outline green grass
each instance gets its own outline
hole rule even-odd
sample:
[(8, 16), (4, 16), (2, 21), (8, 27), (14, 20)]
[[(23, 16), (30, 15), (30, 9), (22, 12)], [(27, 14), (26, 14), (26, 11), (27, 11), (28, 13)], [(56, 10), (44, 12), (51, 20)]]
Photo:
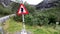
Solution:
[(40, 27), (34, 27), (30, 28), (32, 27), (28, 28), (26, 28), (30, 31), (34, 33), (32, 34), (59, 34), (59, 31), (51, 28), (45, 28), (44, 26), (42, 27), (38, 28)]
[[(33, 34), (59, 34), (59, 31), (50, 27), (41, 26), (43, 27), (36, 26), (32, 26), (26, 25), (26, 30), (31, 32)], [(11, 32), (13, 33), (17, 31), (21, 31), (22, 27), (22, 22), (17, 22), (12, 19), (8, 19), (10, 20), (7, 20), (5, 24), (6, 24), (4, 27), (5, 31), (12, 33)]]
[[(17, 22), (12, 19), (8, 19), (10, 20), (6, 21), (5, 26), (4, 25), (5, 30), (7, 30), (9, 32), (14, 32), (22, 29), (22, 23), (21, 22)], [(5, 28), (5, 27), (6, 27), (7, 28)]]

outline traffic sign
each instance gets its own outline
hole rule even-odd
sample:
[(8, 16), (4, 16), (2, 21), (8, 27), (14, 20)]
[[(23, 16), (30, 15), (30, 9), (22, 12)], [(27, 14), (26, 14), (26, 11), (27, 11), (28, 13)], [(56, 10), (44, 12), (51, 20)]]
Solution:
[(25, 15), (29, 13), (25, 7), (24, 4), (20, 4), (20, 6), (17, 12), (17, 15), (21, 15), (24, 14)]

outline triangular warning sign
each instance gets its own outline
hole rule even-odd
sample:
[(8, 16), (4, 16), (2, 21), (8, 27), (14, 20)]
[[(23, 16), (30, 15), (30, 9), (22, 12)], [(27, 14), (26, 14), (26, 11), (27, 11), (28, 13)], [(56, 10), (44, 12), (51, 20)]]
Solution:
[(29, 13), (25, 7), (24, 4), (20, 4), (20, 6), (17, 12), (18, 15), (22, 15), (23, 13), (25, 15)]

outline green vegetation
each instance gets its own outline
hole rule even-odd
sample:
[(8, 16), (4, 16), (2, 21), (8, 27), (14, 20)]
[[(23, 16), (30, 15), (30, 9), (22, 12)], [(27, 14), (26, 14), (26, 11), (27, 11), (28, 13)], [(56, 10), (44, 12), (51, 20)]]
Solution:
[(8, 22), (7, 20), (4, 26), (5, 30), (9, 32), (14, 32), (20, 30), (21, 30), (22, 26), (22, 23), (14, 21), (13, 19), (9, 19)]
[[(49, 24), (53, 23), (51, 24), (55, 26), (56, 24), (56, 22), (60, 22), (60, 14), (59, 16), (60, 12), (60, 8), (56, 7), (50, 9), (44, 10), (46, 9), (40, 10), (36, 10), (35, 7), (33, 7), (29, 5), (25, 5), (29, 12), (29, 14), (27, 15), (25, 15), (25, 23), (28, 25), (32, 25), (30, 26), (35, 25), (39, 25), (40, 26), (47, 25), (51, 25)], [(21, 16), (18, 16), (14, 17), (14, 20), (17, 21), (21, 21)]]
[[(60, 7), (53, 7), (49, 9), (45, 10), (47, 9), (40, 10), (36, 10), (36, 8), (32, 6), (28, 5), (30, 4), (25, 4), (26, 8), (28, 9), (29, 13), (28, 15), (25, 15), (25, 18), (26, 30), (31, 32), (33, 34), (60, 34), (60, 27), (59, 29), (60, 25)], [(21, 31), (22, 27), (22, 17), (20, 16), (15, 16), (11, 18), (7, 21), (6, 22), (4, 26), (3, 26), (5, 31), (8, 33), (8, 32), (12, 34), (16, 32), (17, 30), (17, 32)], [(0, 16), (3, 16), (11, 14), (16, 13), (16, 12), (19, 6), (19, 4), (15, 3), (12, 4), (10, 9), (2, 7), (2, 5), (0, 5)], [(56, 26), (56, 22), (59, 22), (58, 26)], [(16, 14), (16, 15), (17, 15), (18, 14)]]
[(12, 14), (12, 11), (10, 9), (6, 8), (4, 8), (1, 4), (0, 6), (0, 17), (3, 16), (7, 15)]
[[(33, 34), (59, 34), (60, 33), (59, 30), (54, 29), (51, 27), (41, 26), (43, 27), (37, 26), (32, 26), (26, 25), (26, 30), (32, 33)], [(16, 33), (17, 30), (17, 32), (21, 31), (22, 27), (22, 22), (18, 22), (14, 21), (12, 18), (7, 21), (6, 22), (4, 26), (5, 31), (11, 33), (11, 34)]]

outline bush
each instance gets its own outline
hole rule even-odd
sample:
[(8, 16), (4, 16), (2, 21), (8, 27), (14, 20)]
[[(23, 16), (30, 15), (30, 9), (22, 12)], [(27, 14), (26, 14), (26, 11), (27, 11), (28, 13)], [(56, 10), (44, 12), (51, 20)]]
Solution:
[[(55, 8), (47, 10), (41, 10), (43, 11), (39, 10), (36, 10), (35, 7), (31, 7), (30, 5), (25, 5), (27, 8), (29, 12), (29, 14), (27, 15), (25, 15), (25, 24), (33, 26), (32, 25), (36, 26), (35, 25), (43, 26), (44, 25), (49, 25), (47, 24), (51, 23), (55, 24), (57, 20), (56, 21), (57, 17), (56, 11), (59, 10)], [(14, 19), (20, 21), (22, 19), (19, 17), (17, 17)], [(51, 22), (51, 20), (52, 20), (52, 21)]]
[(22, 17), (20, 16), (14, 16), (13, 19), (18, 22), (22, 22)]
[(12, 11), (10, 9), (2, 7), (1, 5), (0, 7), (0, 15), (7, 15), (12, 14)]

